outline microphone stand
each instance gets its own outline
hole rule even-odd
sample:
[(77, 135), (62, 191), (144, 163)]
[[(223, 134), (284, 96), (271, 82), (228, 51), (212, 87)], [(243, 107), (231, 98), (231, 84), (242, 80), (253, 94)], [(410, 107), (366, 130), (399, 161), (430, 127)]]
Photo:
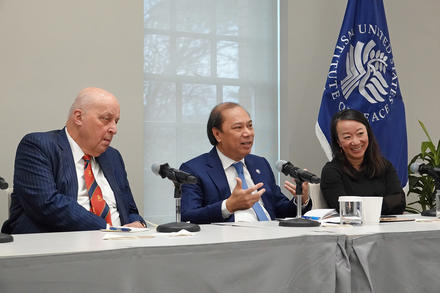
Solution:
[(302, 194), (303, 192), (302, 187), (302, 183), (304, 183), (304, 181), (298, 178), (294, 178), (295, 180), (296, 185), (297, 203), (297, 215), (295, 218), (287, 220), (282, 220), (279, 222), (279, 226), (292, 227), (311, 227), (320, 226), (320, 222), (312, 220), (302, 218)]
[[(14, 241), (12, 236), (8, 234), (0, 233), (0, 243), (6, 243)], [(0, 175), (0, 181), (1, 179), (4, 183), (4, 185), (1, 185), (0, 189), (7, 189), (8, 185)]]
[(183, 229), (184, 229), (190, 232), (196, 232), (200, 231), (200, 226), (196, 224), (184, 222), (181, 222), (181, 201), (182, 187), (181, 189), (182, 183), (173, 180), (174, 186), (175, 187), (174, 192), (174, 197), (176, 200), (176, 222), (172, 222), (160, 225), (156, 228), (157, 232), (165, 232), (163, 233), (177, 232)]

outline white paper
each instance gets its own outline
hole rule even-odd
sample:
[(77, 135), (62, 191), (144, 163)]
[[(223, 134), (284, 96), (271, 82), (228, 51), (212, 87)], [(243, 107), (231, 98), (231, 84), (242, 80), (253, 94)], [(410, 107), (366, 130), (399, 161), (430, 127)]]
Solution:
[(314, 209), (309, 211), (304, 214), (305, 217), (315, 218), (318, 220), (324, 219), (327, 218), (338, 215), (335, 209)]

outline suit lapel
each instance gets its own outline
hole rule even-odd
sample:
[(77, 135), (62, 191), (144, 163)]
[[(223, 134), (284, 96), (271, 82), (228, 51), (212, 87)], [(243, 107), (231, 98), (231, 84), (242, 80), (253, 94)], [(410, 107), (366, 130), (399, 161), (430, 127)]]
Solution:
[(58, 145), (60, 148), (61, 160), (59, 163), (61, 167), (63, 179), (66, 183), (65, 185), (66, 187), (65, 193), (73, 198), (77, 199), (78, 193), (78, 186), (76, 170), (75, 163), (73, 158), (72, 151), (65, 132), (65, 127), (59, 131), (57, 141)]
[(113, 171), (115, 164), (113, 161), (115, 159), (110, 156), (109, 150), (107, 150), (95, 159), (97, 160), (100, 167), (114, 194), (115, 199), (116, 203), (116, 207), (119, 213), (120, 220), (122, 225), (128, 223), (129, 223), (129, 216), (126, 209), (120, 207), (125, 206), (121, 190), (119, 185), (116, 179), (115, 174)]
[(98, 157), (96, 157), (96, 159), (100, 167), (104, 174), (104, 175), (108, 182), (115, 195), (116, 201), (118, 199), (116, 195), (119, 191), (119, 187), (116, 180), (113, 170), (112, 165), (112, 161), (113, 160), (109, 159), (107, 151), (106, 151)]
[(256, 165), (254, 160), (248, 156), (246, 157), (245, 158), (245, 163), (247, 168), (254, 183), (255, 184), (260, 183), (258, 182), (263, 182), (264, 177), (263, 176), (260, 169), (258, 169)]
[(226, 199), (230, 194), (230, 190), (229, 185), (227, 181), (226, 175), (224, 171), (223, 166), (220, 159), (218, 155), (215, 147), (209, 152), (209, 156), (206, 165), (207, 169), (207, 173), (216, 186), (220, 193), (222, 197), (222, 199)]

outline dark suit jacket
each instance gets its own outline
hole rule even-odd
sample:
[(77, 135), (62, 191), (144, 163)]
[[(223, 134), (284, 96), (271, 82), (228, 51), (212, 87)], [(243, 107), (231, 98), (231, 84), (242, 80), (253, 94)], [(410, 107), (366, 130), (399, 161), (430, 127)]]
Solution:
[[(71, 149), (64, 129), (41, 133), (32, 133), (25, 136), (21, 141), (18, 147), (15, 160), (14, 185), (9, 219), (3, 224), (2, 232), (11, 234), (87, 230), (94, 230), (107, 227), (105, 220), (88, 211), (78, 204), (77, 199), (78, 185), (75, 166)], [(109, 147), (106, 151), (96, 158), (114, 193), (122, 225), (135, 221), (144, 222), (137, 209), (128, 182), (124, 164), (121, 155), (116, 149)]]
[[(234, 221), (234, 215), (226, 219), (222, 218), (221, 205), (223, 200), (229, 197), (231, 192), (227, 180), (222, 164), (215, 147), (210, 152), (201, 155), (181, 165), (180, 169), (193, 175), (198, 178), (198, 184), (186, 184), (182, 185), (182, 197), (181, 199), (182, 221), (190, 221), (198, 224), (217, 222)], [(271, 168), (267, 160), (262, 157), (249, 154), (245, 158), (245, 163), (254, 183), (264, 182), (263, 186), (266, 190), (262, 196), (262, 200), (265, 208), (268, 212), (272, 219), (296, 216), (297, 206), (290, 200), (282, 194), (280, 189), (276, 182)], [(311, 200), (306, 208), (308, 210), (311, 206)]]

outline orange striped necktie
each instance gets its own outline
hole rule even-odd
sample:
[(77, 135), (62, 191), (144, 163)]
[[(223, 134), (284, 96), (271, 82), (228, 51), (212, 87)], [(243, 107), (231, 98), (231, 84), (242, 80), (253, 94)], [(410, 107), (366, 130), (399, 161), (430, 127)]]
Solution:
[(97, 215), (106, 220), (109, 225), (112, 225), (111, 216), (109, 207), (103, 197), (101, 189), (98, 185), (93, 174), (91, 166), (91, 155), (83, 155), (84, 163), (84, 175), (86, 186), (88, 193), (90, 201), (91, 209), (92, 213)]

